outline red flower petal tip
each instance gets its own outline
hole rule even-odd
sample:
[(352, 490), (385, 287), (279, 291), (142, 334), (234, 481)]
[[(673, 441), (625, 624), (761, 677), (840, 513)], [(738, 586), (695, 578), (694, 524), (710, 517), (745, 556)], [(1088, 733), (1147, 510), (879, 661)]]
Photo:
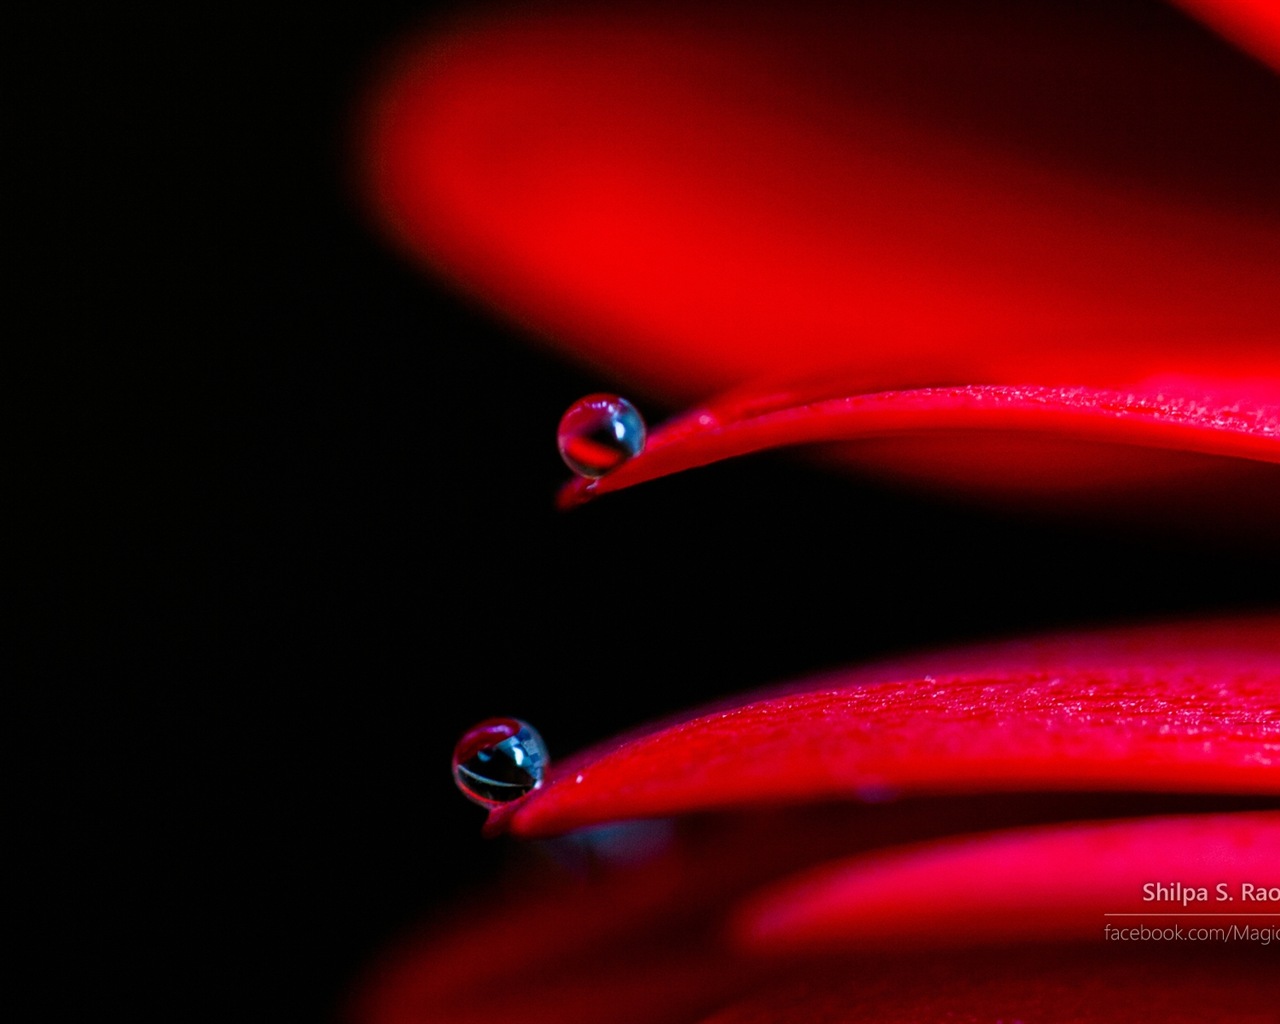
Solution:
[(492, 811), (488, 828), (543, 836), (599, 822), (748, 805), (807, 802), (839, 798), (879, 800), (898, 795), (1062, 790), (1280, 794), (1280, 617), (1270, 615), (1246, 620), (1185, 623), (1073, 637), (1053, 637), (861, 669), (826, 677), (602, 745), (552, 768), (543, 787), (512, 807)]
[(1088, 387), (986, 386), (937, 387), (833, 396), (831, 382), (736, 393), (686, 414), (652, 432), (646, 450), (598, 477), (579, 477), (566, 485), (557, 500), (565, 509), (604, 494), (726, 458), (783, 446), (841, 443), (841, 458), (885, 471), (984, 485), (1002, 492), (1089, 492), (1146, 487), (1170, 473), (1175, 479), (1202, 472), (1206, 466), (1193, 456), (1218, 456), (1280, 464), (1280, 385), (1267, 379), (1236, 382), (1214, 393), (1185, 380), (1144, 382), (1122, 391)]

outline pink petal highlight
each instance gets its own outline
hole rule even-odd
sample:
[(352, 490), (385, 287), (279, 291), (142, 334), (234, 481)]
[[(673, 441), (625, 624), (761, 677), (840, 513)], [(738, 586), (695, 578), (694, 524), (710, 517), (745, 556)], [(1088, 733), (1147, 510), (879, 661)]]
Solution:
[(1190, 816), (1092, 824), (1055, 825), (940, 840), (910, 849), (891, 849), (818, 868), (799, 879), (781, 882), (756, 898), (740, 915), (736, 932), (750, 947), (779, 951), (836, 947), (964, 946), (1017, 939), (1100, 939), (1106, 927), (1199, 926), (1209, 914), (1227, 915), (1211, 923), (1280, 927), (1280, 812)]
[(1186, 623), (977, 649), (832, 675), (784, 692), (700, 715), (608, 744), (555, 766), (540, 791), (492, 813), (488, 827), (541, 836), (604, 821), (746, 805), (923, 794), (1064, 790), (1122, 790), (1280, 794), (1280, 617), (1273, 615), (1235, 622)]

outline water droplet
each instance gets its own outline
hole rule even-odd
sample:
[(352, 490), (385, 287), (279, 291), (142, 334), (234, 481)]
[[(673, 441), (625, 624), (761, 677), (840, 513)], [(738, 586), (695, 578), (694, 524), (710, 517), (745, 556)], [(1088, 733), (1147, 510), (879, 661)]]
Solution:
[(643, 450), (646, 438), (646, 426), (638, 410), (626, 399), (610, 394), (592, 394), (575, 402), (561, 419), (558, 431), (558, 443), (561, 456), (570, 469), (582, 476), (597, 478), (610, 472)]
[(527, 723), (515, 718), (495, 718), (483, 721), (464, 734), (454, 749), (452, 767), (455, 782), (464, 795), (481, 806), (492, 808), (511, 802), (538, 787), (541, 783), (549, 758), (542, 737)]

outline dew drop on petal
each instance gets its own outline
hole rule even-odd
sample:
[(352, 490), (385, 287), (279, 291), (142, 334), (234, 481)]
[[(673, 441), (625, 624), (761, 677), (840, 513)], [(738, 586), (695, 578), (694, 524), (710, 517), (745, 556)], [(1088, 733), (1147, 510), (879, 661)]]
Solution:
[(520, 798), (540, 785), (549, 760), (545, 745), (540, 735), (528, 724), (516, 718), (492, 718), (484, 721), (467, 731), (455, 746), (452, 762), (453, 777), (459, 789), (472, 801), (487, 808), (494, 808)]
[(576, 473), (582, 476), (597, 478), (605, 475), (642, 451), (646, 441), (646, 426), (638, 410), (628, 401), (620, 396), (608, 394), (593, 394), (576, 401), (561, 419), (558, 431), (558, 445), (563, 461)]

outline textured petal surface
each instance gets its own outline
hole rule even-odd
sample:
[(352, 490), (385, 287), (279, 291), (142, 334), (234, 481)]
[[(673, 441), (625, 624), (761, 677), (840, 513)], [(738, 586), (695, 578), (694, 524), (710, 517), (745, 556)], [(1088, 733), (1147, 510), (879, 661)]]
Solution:
[(789, 691), (719, 709), (608, 744), (554, 767), (543, 788), (491, 814), (490, 827), (545, 835), (601, 821), (755, 803), (842, 798), (882, 799), (895, 794), (1034, 790), (1141, 790), (1201, 792), (1280, 793), (1280, 618), (1268, 616), (1238, 622), (1185, 623), (1091, 636), (1051, 638), (876, 667), (811, 681)]

